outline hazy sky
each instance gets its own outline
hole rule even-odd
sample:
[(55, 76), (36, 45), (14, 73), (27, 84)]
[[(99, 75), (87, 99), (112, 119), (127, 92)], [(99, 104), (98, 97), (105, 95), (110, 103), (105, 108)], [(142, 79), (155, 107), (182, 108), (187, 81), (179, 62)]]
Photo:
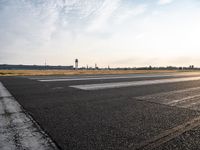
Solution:
[(92, 66), (96, 63), (101, 67), (105, 67), (109, 65), (112, 67), (121, 66), (146, 66), (150, 65), (157, 66), (175, 65), (180, 66), (188, 66), (192, 64), (200, 67), (200, 0), (0, 0), (0, 63), (19, 64), (43, 64), (46, 58), (47, 64), (56, 65), (72, 65), (75, 58), (78, 58), (81, 66)]

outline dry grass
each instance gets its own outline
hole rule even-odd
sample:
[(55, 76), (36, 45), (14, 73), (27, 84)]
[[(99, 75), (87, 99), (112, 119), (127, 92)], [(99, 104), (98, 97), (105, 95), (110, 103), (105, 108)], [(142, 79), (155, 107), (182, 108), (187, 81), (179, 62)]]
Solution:
[(85, 74), (89, 75), (96, 74), (131, 74), (148, 73), (167, 73), (180, 72), (184, 72), (186, 71), (174, 70), (0, 70), (0, 76), (23, 76), (40, 75), (80, 75)]

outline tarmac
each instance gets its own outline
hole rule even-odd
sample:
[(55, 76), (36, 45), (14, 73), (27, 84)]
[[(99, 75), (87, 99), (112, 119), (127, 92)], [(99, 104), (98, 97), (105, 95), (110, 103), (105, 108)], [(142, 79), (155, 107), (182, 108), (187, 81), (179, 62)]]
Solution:
[[(0, 94), (2, 89), (6, 90), (8, 95), (0, 95), (1, 99), (7, 97), (12, 97), (15, 101), (12, 106), (15, 108), (19, 106), (32, 122), (37, 125), (34, 129), (40, 132), (44, 138), (44, 143), (46, 138), (51, 141), (49, 145), (56, 149), (69, 150), (121, 150), (150, 149), (159, 150), (164, 149), (168, 150), (173, 149), (181, 150), (188, 149), (200, 149), (200, 73), (163, 73), (161, 74), (139, 74), (117, 75), (90, 75), (68, 76), (26, 76), (0, 77), (0, 82), (4, 88), (0, 88)], [(10, 135), (7, 130), (5, 131), (0, 125), (0, 137), (5, 134)], [(5, 148), (5, 141), (0, 140), (0, 149)], [(38, 148), (38, 150), (49, 149), (45, 147)], [(0, 112), (5, 108), (0, 108)], [(3, 122), (0, 119), (0, 124)]]

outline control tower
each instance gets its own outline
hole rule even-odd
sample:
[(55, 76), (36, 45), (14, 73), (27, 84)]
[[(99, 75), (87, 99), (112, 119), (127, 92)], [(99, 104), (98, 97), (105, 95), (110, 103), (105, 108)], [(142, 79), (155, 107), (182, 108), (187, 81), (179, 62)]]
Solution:
[(75, 68), (77, 71), (78, 67), (78, 59), (75, 59)]

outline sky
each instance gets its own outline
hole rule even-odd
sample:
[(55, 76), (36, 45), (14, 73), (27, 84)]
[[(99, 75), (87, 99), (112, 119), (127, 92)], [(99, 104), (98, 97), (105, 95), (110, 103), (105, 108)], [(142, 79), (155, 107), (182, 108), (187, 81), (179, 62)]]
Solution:
[(0, 0), (0, 64), (29, 64), (44, 65), (45, 61), (49, 65), (74, 65), (74, 59), (79, 58), (79, 66), (89, 66), (94, 67), (95, 63), (100, 67), (126, 67), (155, 66), (187, 66), (191, 65), (200, 66), (200, 0)]

